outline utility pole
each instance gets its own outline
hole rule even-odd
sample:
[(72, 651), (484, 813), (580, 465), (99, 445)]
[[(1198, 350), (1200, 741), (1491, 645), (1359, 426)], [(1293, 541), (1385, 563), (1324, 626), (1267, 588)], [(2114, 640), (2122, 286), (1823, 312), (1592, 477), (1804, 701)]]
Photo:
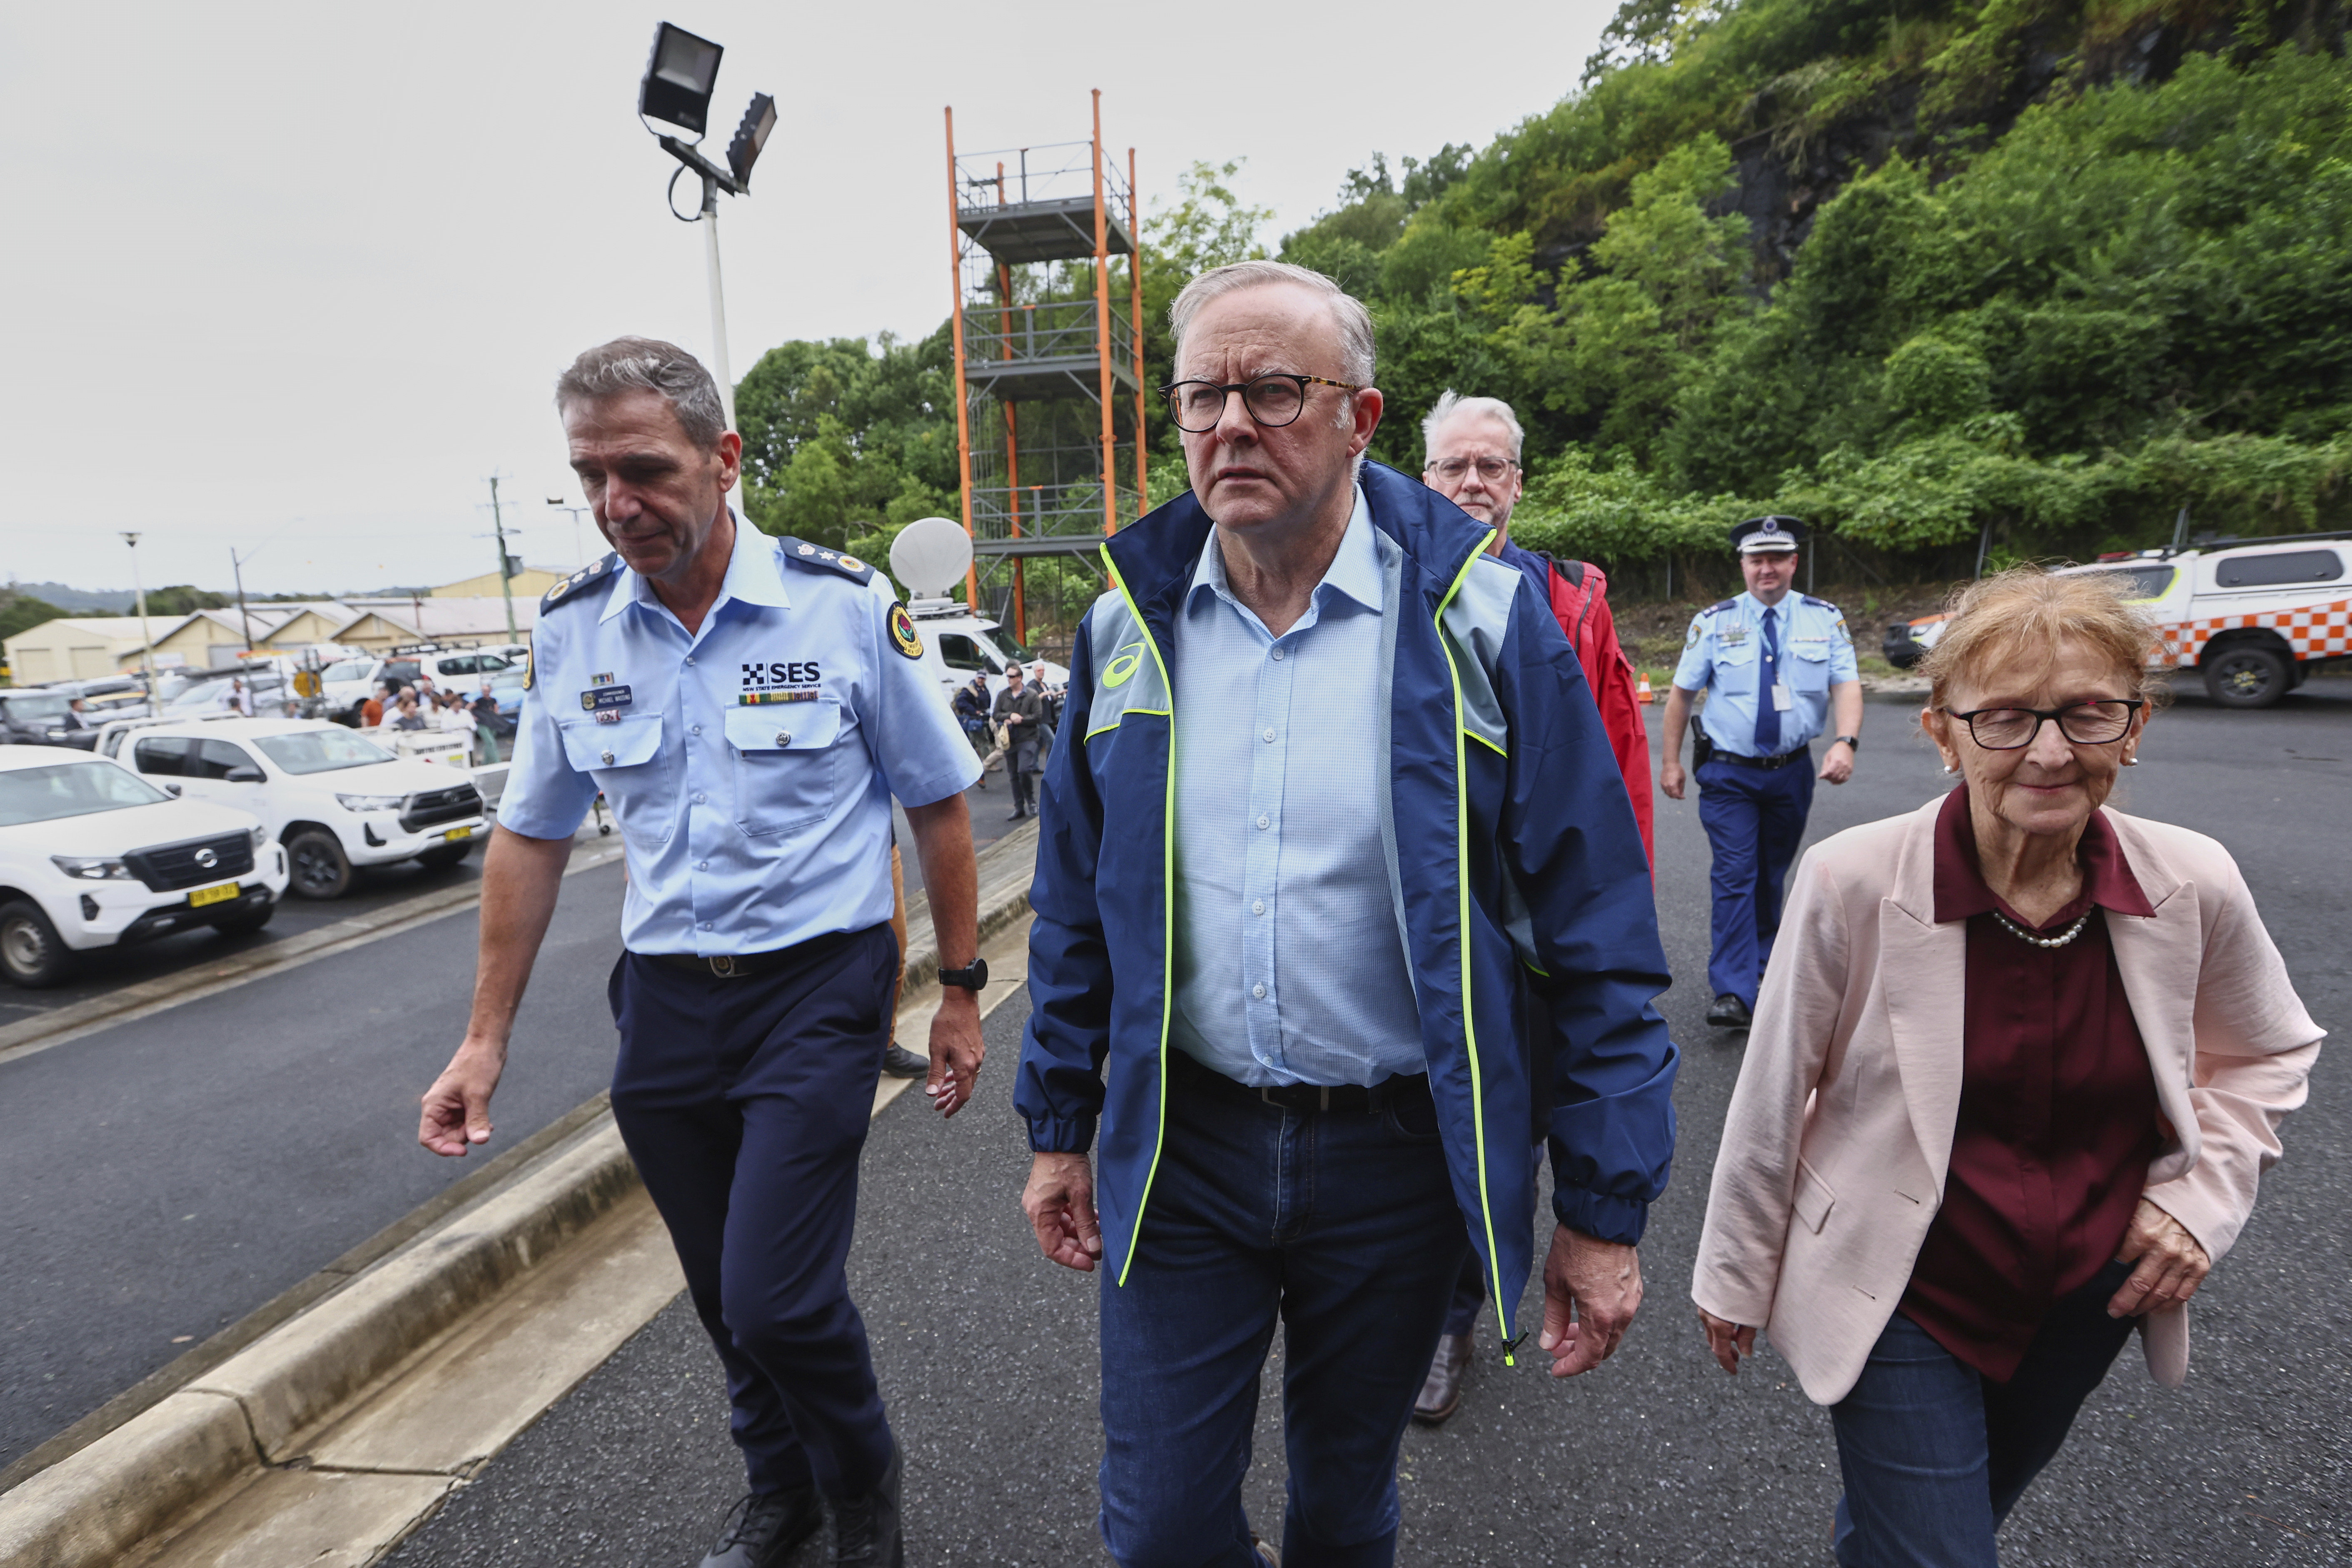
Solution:
[(253, 647), (249, 616), (241, 577), (241, 559), (233, 547), (231, 552), (234, 575), (236, 588), (238, 604), (245, 641), (244, 654), (250, 654)]
[(499, 566), (505, 607), (505, 616), (509, 643), (520, 642), (511, 590), (511, 565), (504, 537), (499, 491), (499, 477), (494, 474), (488, 479), (494, 520), (494, 534), (499, 552)]
[(153, 696), (152, 649), (142, 575), (137, 564), (136, 545), (142, 536), (140, 532), (125, 531), (120, 535), (130, 548), (134, 576), (134, 588), (137, 611), (142, 627), (142, 673), (152, 703)]

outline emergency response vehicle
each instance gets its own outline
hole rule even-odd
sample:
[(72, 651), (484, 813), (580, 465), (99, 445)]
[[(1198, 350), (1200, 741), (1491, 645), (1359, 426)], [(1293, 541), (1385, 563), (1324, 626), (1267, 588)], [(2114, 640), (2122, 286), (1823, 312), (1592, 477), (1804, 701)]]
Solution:
[[(2159, 637), (2151, 668), (2199, 670), (2212, 700), (2227, 708), (2266, 708), (2303, 683), (2315, 668), (2352, 656), (2352, 531), (2223, 542), (2196, 547), (2118, 553), (2065, 571), (2069, 574), (2121, 574), (2130, 582), (2126, 595), (2156, 620)], [(1883, 655), (1900, 669), (1913, 668), (1939, 634), (1946, 616), (1937, 615), (1891, 625), (1884, 637)]]

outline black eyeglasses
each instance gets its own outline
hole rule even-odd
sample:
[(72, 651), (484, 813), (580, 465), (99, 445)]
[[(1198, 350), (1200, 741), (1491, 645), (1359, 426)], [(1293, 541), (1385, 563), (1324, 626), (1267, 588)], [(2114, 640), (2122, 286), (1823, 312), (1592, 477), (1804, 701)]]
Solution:
[(1429, 464), (1425, 471), (1435, 474), (1448, 483), (1460, 482), (1473, 467), (1482, 480), (1490, 484), (1498, 482), (1510, 471), (1520, 466), (1513, 461), (1492, 457), (1475, 458), (1453, 458)]
[(1181, 381), (1160, 388), (1171, 416), (1181, 431), (1202, 434), (1213, 429), (1222, 418), (1229, 396), (1241, 393), (1245, 409), (1259, 426), (1270, 428), (1285, 426), (1300, 416), (1309, 384), (1328, 385), (1350, 393), (1363, 389), (1360, 385), (1318, 376), (1288, 374), (1268, 374), (1241, 383), (1220, 384), (1200, 380)]
[(1946, 710), (1948, 718), (1966, 722), (1976, 743), (1984, 749), (2007, 751), (2030, 747), (2044, 723), (2056, 721), (2064, 739), (2078, 744), (2105, 744), (2119, 741), (2128, 732), (2134, 713), (2147, 705), (2140, 700), (2113, 700), (2078, 704), (2061, 709), (2043, 710), (2017, 708), (1990, 708), (1961, 713)]

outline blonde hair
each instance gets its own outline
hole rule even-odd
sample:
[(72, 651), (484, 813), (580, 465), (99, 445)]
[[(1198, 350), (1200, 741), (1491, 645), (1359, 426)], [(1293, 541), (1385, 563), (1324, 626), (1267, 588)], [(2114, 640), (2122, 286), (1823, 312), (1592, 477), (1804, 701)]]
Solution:
[(2045, 668), (2070, 639), (2106, 655), (2122, 673), (2130, 696), (2159, 707), (2169, 688), (2151, 677), (2147, 665), (2158, 641), (2152, 620), (2123, 597), (2129, 580), (2122, 573), (2058, 574), (2034, 564), (2009, 569), (1956, 590), (1947, 602), (1945, 629), (1918, 667), (1930, 681), (1929, 708), (1946, 709), (1952, 686), (2020, 650), (2042, 652)]

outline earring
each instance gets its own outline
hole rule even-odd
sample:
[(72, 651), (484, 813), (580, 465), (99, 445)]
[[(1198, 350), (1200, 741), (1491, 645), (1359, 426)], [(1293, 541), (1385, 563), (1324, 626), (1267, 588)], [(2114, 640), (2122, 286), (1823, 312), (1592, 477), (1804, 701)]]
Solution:
[(1959, 771), (1955, 763), (1948, 761), (1943, 764), (1942, 771), (1946, 775), (1956, 774)]
[(2139, 765), (2136, 756), (2127, 754), (2123, 759), (2123, 765), (2127, 767)]

